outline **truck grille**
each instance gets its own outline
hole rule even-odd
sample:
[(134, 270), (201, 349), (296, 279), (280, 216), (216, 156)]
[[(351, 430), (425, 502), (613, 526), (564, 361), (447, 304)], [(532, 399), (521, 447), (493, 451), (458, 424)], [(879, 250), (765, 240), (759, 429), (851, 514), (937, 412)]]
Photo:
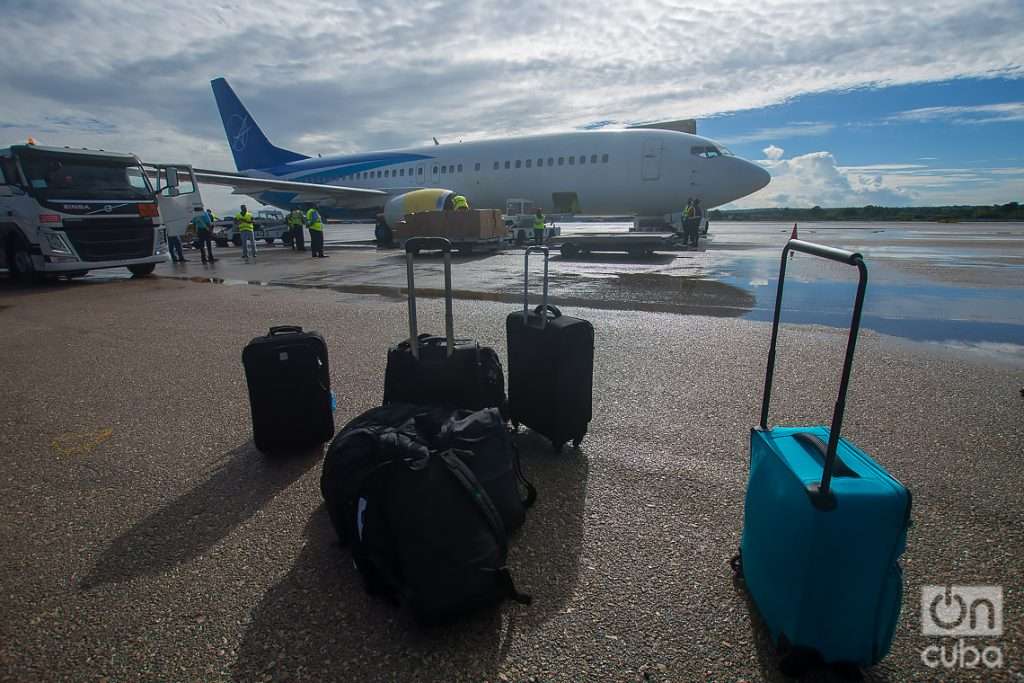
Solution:
[(141, 258), (153, 255), (154, 231), (151, 219), (145, 218), (97, 218), (80, 220), (64, 219), (63, 227), (78, 255), (85, 261), (100, 261)]

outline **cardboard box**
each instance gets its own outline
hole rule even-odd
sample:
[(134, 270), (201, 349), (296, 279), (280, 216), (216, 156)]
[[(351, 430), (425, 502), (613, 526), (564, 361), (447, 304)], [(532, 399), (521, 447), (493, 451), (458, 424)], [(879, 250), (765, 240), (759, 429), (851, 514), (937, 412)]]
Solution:
[(453, 242), (488, 240), (505, 237), (506, 231), (500, 210), (460, 210), (458, 211), (433, 211), (408, 214), (395, 231), (397, 240), (404, 240), (414, 236), (446, 237)]

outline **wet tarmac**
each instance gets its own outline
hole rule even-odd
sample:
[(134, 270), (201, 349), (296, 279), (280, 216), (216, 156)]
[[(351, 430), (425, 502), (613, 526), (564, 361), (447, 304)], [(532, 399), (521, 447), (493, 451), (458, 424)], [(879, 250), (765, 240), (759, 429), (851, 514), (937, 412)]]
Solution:
[[(1018, 364), (1024, 361), (1024, 223), (807, 223), (799, 227), (800, 238), (862, 252), (870, 269), (863, 327), (883, 334), (987, 355)], [(605, 252), (567, 260), (555, 251), (550, 263), (550, 296), (555, 305), (770, 320), (774, 304), (781, 249), (791, 234), (792, 224), (717, 222), (698, 251), (658, 252), (647, 258)], [(163, 277), (206, 278), (229, 284), (245, 283), (329, 289), (354, 295), (404, 297), (405, 267), (403, 255), (395, 250), (378, 250), (373, 246), (371, 225), (339, 224), (327, 226), (328, 259), (310, 259), (279, 245), (262, 248), (257, 259), (243, 263), (236, 248), (217, 250), (222, 258), (214, 267), (195, 263), (159, 266), (157, 273)], [(784, 313), (786, 323), (848, 326), (855, 273), (846, 267), (797, 254), (789, 266)], [(510, 248), (498, 253), (454, 257), (455, 298), (518, 302), (522, 300), (523, 248)], [(417, 281), (421, 296), (439, 297), (440, 261), (438, 255), (423, 255)], [(564, 235), (628, 231), (627, 223), (579, 223), (562, 225)], [(539, 279), (534, 279), (532, 293), (539, 300)], [(113, 274), (100, 272), (93, 277), (106, 280)]]
[[(248, 264), (225, 249), (215, 265), (160, 266), (159, 277), (128, 279), (117, 271), (33, 288), (0, 281), (0, 524), (0, 681), (367, 681), (566, 682), (787, 681), (766, 628), (727, 564), (741, 537), (750, 427), (758, 420), (776, 272), (787, 225), (722, 225), (702, 252), (663, 253), (645, 261), (614, 255), (551, 262), (553, 299), (596, 326), (593, 420), (582, 446), (556, 455), (541, 437), (522, 429), (515, 438), (539, 499), (510, 543), (509, 566), (519, 588), (534, 597), (530, 607), (506, 604), (441, 629), (420, 629), (405, 610), (366, 594), (348, 549), (337, 546), (319, 491), (321, 451), (268, 459), (253, 446), (241, 348), (273, 324), (299, 324), (322, 333), (328, 345), (338, 427), (380, 402), (387, 347), (401, 338), (406, 319), (403, 256), (354, 244), (366, 227), (340, 227), (328, 259), (314, 259), (275, 246)], [(1007, 681), (1020, 679), (1024, 650), (1022, 469), (1024, 363), (1020, 354), (1021, 226), (979, 226), (972, 240), (945, 226), (912, 226), (905, 241), (860, 226), (803, 229), (802, 237), (865, 251), (870, 269), (868, 328), (859, 342), (843, 432), (912, 490), (915, 504), (903, 566), (903, 609), (890, 655), (863, 673), (866, 681), (1000, 680), (988, 670), (935, 670), (921, 655), (940, 641), (922, 634), (921, 588), (934, 585), (1004, 586), (1004, 632), (998, 641)], [(797, 254), (787, 277), (787, 327), (781, 336), (771, 424), (823, 424), (830, 418), (846, 337), (839, 328), (853, 290), (851, 270)], [(456, 259), (456, 330), (507, 355), (504, 318), (520, 299), (521, 249), (491, 256)], [(421, 329), (440, 330), (440, 258), (423, 257)], [(849, 672), (818, 667), (806, 681), (848, 681)], [(893, 320), (893, 332), (871, 331)]]

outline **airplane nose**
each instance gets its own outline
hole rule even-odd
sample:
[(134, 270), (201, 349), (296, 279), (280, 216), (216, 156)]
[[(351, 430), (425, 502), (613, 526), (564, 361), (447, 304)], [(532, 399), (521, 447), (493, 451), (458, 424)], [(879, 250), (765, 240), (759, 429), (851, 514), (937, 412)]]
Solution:
[(770, 173), (760, 165), (754, 163), (745, 161), (747, 168), (745, 175), (747, 175), (749, 186), (748, 194), (758, 191), (768, 185), (771, 179)]

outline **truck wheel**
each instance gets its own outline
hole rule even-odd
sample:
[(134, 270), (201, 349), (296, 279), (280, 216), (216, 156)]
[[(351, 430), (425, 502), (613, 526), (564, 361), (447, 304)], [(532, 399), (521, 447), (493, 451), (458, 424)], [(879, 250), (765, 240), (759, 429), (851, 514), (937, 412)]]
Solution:
[(77, 271), (65, 273), (65, 277), (69, 280), (83, 277), (87, 275), (89, 271), (87, 270), (80, 270), (82, 271)]
[(141, 264), (129, 265), (128, 268), (134, 277), (144, 277), (153, 273), (156, 265), (155, 263), (148, 263), (146, 264)]
[(216, 241), (215, 239), (216, 245), (220, 248), (225, 248), (229, 245), (229, 241), (226, 239), (217, 239)]
[(281, 238), (282, 243), (286, 246), (291, 247), (293, 242), (293, 236), (289, 233), (284, 233)]
[(10, 271), (15, 280), (25, 284), (34, 284), (42, 282), (45, 277), (37, 271), (26, 244), (22, 240), (14, 239), (10, 245), (11, 249), (10, 253), (9, 262)]
[(239, 247), (242, 245), (242, 240), (240, 234), (235, 234), (237, 235), (232, 236), (231, 241), (234, 246)]
[(563, 257), (568, 258), (574, 258), (579, 255), (579, 251), (578, 247), (572, 244), (563, 244), (560, 248), (560, 252)]
[(272, 238), (265, 238), (265, 243), (268, 245), (273, 245), (274, 241), (274, 239)]

